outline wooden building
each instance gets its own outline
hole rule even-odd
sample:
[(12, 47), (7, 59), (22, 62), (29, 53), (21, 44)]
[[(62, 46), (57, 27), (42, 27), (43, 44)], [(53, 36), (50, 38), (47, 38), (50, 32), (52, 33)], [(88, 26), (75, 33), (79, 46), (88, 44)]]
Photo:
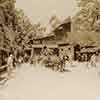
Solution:
[(39, 54), (42, 48), (45, 46), (48, 48), (57, 50), (58, 47), (59, 49), (59, 44), (64, 44), (67, 38), (67, 32), (70, 32), (71, 30), (71, 18), (70, 17), (68, 18), (61, 23), (52, 31), (48, 34), (43, 35), (35, 37), (33, 37), (33, 40), (31, 40), (33, 44), (32, 44), (31, 48), (33, 48), (33, 52), (35, 52), (32, 54)]
[(54, 33), (56, 38), (56, 42), (65, 42), (67, 38), (67, 32), (71, 32), (71, 18), (69, 17), (65, 19), (61, 24), (57, 26), (58, 27), (54, 29), (53, 32)]
[(33, 44), (57, 44), (59, 42), (65, 42), (67, 37), (67, 32), (71, 32), (71, 18), (69, 17), (66, 19), (61, 23), (53, 30), (48, 34), (43, 35), (35, 37), (33, 37)]
[[(86, 61), (90, 60), (90, 59), (92, 55), (93, 54), (97, 52), (99, 53), (100, 43), (100, 34), (99, 33), (91, 32), (84, 32), (86, 33), (80, 32), (71, 32), (67, 33), (67, 42), (70, 43), (70, 46), (71, 44), (74, 49), (74, 53), (73, 51), (74, 55), (74, 60), (82, 61), (82, 59), (84, 59)], [(82, 56), (83, 58), (81, 58)]]

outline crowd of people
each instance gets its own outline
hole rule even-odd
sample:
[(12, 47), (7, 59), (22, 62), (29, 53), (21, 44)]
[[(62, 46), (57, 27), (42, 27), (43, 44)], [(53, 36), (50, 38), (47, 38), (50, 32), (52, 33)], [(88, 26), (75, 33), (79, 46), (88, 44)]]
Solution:
[(21, 64), (25, 63), (29, 63), (34, 65), (35, 66), (36, 64), (40, 64), (41, 66), (45, 66), (47, 68), (51, 68), (51, 69), (63, 72), (65, 67), (65, 61), (69, 59), (67, 58), (69, 57), (65, 56), (61, 55), (63, 56), (55, 54), (54, 51), (54, 50), (46, 48), (45, 46), (41, 51), (40, 54), (36, 55), (36, 53), (34, 56), (28, 55), (28, 54), (24, 52), (25, 53), (20, 53), (16, 55), (15, 54), (14, 52), (9, 53), (9, 55), (6, 59), (5, 57), (6, 61), (6, 64), (5, 65), (7, 68), (8, 76), (10, 76), (14, 68), (15, 69), (17, 66), (18, 68)]
[[(17, 67), (18, 67), (22, 64), (25, 63), (29, 63), (34, 65), (35, 66), (36, 64), (40, 64), (42, 66), (46, 66), (44, 67), (49, 68), (55, 71), (65, 72), (64, 71), (66, 66), (67, 69), (67, 65), (68, 66), (72, 67), (73, 65), (73, 61), (74, 61), (71, 55), (69, 56), (64, 53), (56, 54), (53, 49), (50, 49), (46, 47), (44, 47), (41, 51), (39, 55), (30, 56), (26, 54), (28, 53), (18, 54), (16, 57), (15, 53), (10, 53), (8, 57), (9, 58), (5, 58), (6, 60), (6, 65), (5, 65), (7, 68), (8, 77), (11, 77), (11, 74), (13, 70)], [(92, 58), (88, 61), (87, 62), (87, 66), (89, 69), (90, 65), (92, 67), (96, 67), (96, 60), (97, 56), (98, 55), (94, 54), (90, 57)]]

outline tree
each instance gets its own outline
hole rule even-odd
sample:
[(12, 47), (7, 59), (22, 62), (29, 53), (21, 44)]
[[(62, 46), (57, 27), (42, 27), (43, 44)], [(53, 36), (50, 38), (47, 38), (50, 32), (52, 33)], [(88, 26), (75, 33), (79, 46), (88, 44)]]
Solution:
[(74, 29), (76, 31), (90, 31), (99, 32), (100, 31), (99, 26), (100, 28), (100, 24), (98, 24), (98, 20), (100, 23), (99, 19), (100, 21), (100, 0), (77, 0), (78, 2), (78, 7), (80, 8), (76, 15), (73, 17)]
[(39, 23), (35, 24), (31, 23), (30, 19), (25, 15), (22, 9), (18, 9), (16, 10), (17, 22), (17, 27), (16, 28), (18, 29), (16, 29), (18, 33), (15, 38), (15, 43), (16, 45), (25, 46), (27, 47), (32, 45), (33, 43), (34, 38), (42, 36), (45, 31), (46, 33), (46, 27), (42, 26), (41, 23)]
[(10, 37), (11, 31), (14, 31), (15, 23), (16, 25), (15, 18), (16, 20), (15, 16), (16, 18), (15, 11), (15, 1), (13, 0), (0, 0), (0, 38), (1, 36), (0, 41), (2, 41), (0, 45), (0, 47), (2, 47), (6, 48), (10, 47), (10, 45), (11, 41), (9, 35)]
[(57, 27), (61, 22), (61, 21), (58, 17), (54, 15), (53, 17), (52, 15), (49, 21), (49, 25), (50, 24), (52, 29), (58, 28)]
[[(30, 19), (25, 15), (23, 10), (21, 9), (16, 9), (15, 6), (15, 1), (13, 0), (0, 0), (0, 34), (2, 34), (2, 38), (0, 38), (0, 41), (7, 39), (9, 40), (9, 48), (10, 46), (14, 46), (14, 47), (19, 45), (21, 47), (29, 45), (30, 42), (31, 44), (33, 43), (29, 41), (32, 41), (34, 37), (37, 37), (41, 35), (42, 37), (42, 32), (43, 34), (46, 30), (46, 27), (44, 27), (39, 23), (35, 24), (31, 23)], [(4, 43), (6, 42), (2, 42), (2, 46)]]

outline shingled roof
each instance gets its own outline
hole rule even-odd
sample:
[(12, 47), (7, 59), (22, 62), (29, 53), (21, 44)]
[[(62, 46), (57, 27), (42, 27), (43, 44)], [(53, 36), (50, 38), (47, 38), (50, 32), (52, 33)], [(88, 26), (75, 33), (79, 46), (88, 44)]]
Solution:
[(47, 38), (50, 38), (56, 36), (52, 33), (48, 34), (42, 35), (34, 37), (32, 38), (35, 40), (39, 40)]
[(56, 26), (56, 27), (53, 31), (54, 33), (57, 29), (58, 30), (64, 27), (62, 26), (69, 23), (71, 23), (71, 17), (70, 16), (68, 17)]

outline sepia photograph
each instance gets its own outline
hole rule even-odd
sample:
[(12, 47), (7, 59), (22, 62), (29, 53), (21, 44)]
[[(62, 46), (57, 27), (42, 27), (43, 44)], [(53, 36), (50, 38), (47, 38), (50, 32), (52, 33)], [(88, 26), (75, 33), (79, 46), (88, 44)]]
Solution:
[(0, 100), (100, 100), (100, 41), (100, 0), (0, 0)]

